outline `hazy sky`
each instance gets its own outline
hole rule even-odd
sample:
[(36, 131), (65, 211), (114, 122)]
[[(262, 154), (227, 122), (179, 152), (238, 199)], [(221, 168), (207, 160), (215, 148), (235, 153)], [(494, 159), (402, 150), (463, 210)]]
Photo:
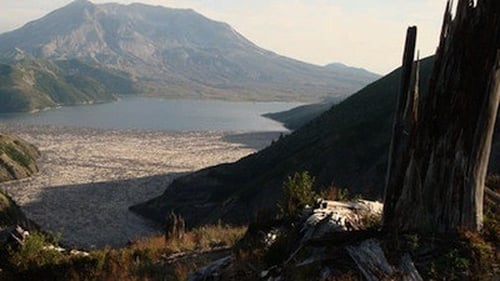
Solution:
[[(135, 1), (123, 0), (90, 0), (95, 3), (114, 2), (126, 3), (139, 2), (170, 7), (192, 8), (210, 18), (228, 23), (238, 31), (259, 46), (287, 56), (311, 63), (322, 65), (332, 62), (341, 62), (349, 65), (361, 67), (383, 74), (399, 66), (401, 60), (404, 38), (407, 26), (418, 25), (419, 29), (418, 47), (423, 56), (432, 55), (436, 49), (442, 16), (446, 2), (445, 0), (263, 0), (139, 0)], [(38, 18), (53, 10), (68, 4), (72, 0), (0, 0), (0, 33), (20, 27), (27, 22)]]

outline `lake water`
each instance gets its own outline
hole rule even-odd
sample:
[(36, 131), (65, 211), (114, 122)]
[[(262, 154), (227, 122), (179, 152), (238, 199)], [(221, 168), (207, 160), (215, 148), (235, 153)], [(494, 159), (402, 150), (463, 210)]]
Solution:
[(286, 131), (281, 123), (262, 117), (261, 114), (287, 110), (303, 104), (297, 103), (271, 102), (239, 102), (196, 100), (180, 100), (149, 98), (126, 98), (116, 102), (103, 104), (64, 107), (41, 112), (31, 113), (0, 114), (0, 122), (11, 123), (58, 125), (112, 129), (136, 129), (182, 131)]

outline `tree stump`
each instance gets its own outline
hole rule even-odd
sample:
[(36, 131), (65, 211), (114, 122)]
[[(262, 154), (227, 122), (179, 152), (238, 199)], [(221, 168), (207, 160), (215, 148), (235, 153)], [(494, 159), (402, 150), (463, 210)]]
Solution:
[[(405, 116), (416, 115), (412, 110), (418, 110), (418, 117), (408, 124), (408, 135), (394, 132), (386, 184), (384, 216), (384, 229), (394, 231), (430, 231), (442, 233), (453, 232), (458, 228), (479, 230), (482, 225), (484, 186), (500, 95), (500, 0), (478, 0), (476, 5), (472, 0), (459, 0), (455, 17), (453, 18), (449, 1), (445, 12), (440, 44), (437, 51), (435, 64), (428, 92)], [(395, 122), (408, 120), (401, 116), (401, 101), (398, 106)], [(410, 91), (402, 89), (401, 95), (408, 97)]]

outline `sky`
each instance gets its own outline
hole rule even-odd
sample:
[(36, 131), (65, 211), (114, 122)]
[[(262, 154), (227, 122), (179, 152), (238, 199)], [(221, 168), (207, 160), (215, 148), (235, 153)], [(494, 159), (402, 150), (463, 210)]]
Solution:
[[(178, 8), (190, 8), (214, 20), (226, 22), (251, 41), (259, 46), (285, 56), (291, 57), (302, 61), (320, 65), (336, 62), (367, 69), (380, 74), (386, 74), (401, 65), (403, 47), (407, 26), (418, 25), (418, 38), (417, 47), (423, 57), (434, 54), (437, 46), (444, 8), (446, 4), (446, 0), (259, 0), (90, 0), (94, 3), (118, 2), (125, 4), (136, 2)], [(0, 0), (0, 33), (15, 29), (73, 1), (71, 0)]]

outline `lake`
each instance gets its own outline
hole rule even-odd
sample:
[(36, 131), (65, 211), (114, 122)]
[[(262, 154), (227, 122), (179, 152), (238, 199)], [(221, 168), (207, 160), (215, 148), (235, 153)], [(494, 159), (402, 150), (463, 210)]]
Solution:
[(263, 113), (283, 111), (303, 104), (299, 103), (271, 102), (237, 102), (206, 100), (183, 100), (133, 97), (135, 98), (125, 98), (113, 103), (64, 107), (33, 113), (0, 114), (0, 122), (9, 123), (56, 125), (110, 129), (135, 129), (181, 131), (286, 131), (282, 124), (261, 116)]

